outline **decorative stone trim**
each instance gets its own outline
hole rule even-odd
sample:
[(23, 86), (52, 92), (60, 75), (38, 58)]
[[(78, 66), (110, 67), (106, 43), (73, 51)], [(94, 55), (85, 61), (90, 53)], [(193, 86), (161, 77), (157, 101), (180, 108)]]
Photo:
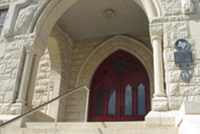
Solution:
[(150, 32), (151, 40), (153, 40), (153, 38), (157, 38), (157, 37), (161, 38), (163, 33), (163, 24), (153, 24), (155, 25), (150, 25)]
[(171, 16), (159, 17), (155, 17), (150, 19), (150, 24), (159, 23), (170, 22), (183, 21), (187, 20), (187, 21), (191, 19), (191, 16), (181, 15), (177, 16)]

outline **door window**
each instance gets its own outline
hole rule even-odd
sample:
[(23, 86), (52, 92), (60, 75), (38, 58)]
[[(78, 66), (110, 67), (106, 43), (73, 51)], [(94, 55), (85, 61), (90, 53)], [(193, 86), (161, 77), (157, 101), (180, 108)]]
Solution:
[(132, 86), (131, 88), (130, 84), (128, 84), (125, 89), (125, 106), (124, 104), (125, 108), (124, 106), (125, 110), (125, 113), (123, 114), (128, 115), (132, 115)]
[(108, 115), (115, 115), (116, 105), (116, 90), (114, 86), (112, 86), (109, 91), (108, 107)]

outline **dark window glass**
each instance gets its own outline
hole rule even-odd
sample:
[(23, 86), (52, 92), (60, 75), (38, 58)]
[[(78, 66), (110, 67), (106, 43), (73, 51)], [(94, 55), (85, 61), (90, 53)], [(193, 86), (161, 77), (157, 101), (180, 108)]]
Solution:
[(0, 35), (1, 35), (3, 27), (0, 27)]
[(115, 115), (116, 100), (116, 92), (115, 87), (112, 86), (109, 91), (109, 95), (108, 108), (108, 115)]
[(104, 98), (103, 93), (103, 88), (101, 87), (100, 86), (97, 92), (96, 103), (96, 114), (97, 116), (101, 116), (103, 113), (103, 102)]
[(138, 115), (145, 115), (145, 89), (144, 91), (145, 88), (143, 84), (140, 84), (138, 87)]
[(2, 10), (4, 11), (0, 11), (0, 35), (1, 35), (3, 27), (7, 14), (7, 10)]
[(102, 72), (103, 75), (107, 75), (109, 71), (106, 69), (105, 68)]
[(5, 21), (7, 14), (7, 10), (3, 11), (0, 11), (0, 25), (3, 25)]
[(125, 88), (125, 115), (132, 115), (132, 88), (129, 83)]

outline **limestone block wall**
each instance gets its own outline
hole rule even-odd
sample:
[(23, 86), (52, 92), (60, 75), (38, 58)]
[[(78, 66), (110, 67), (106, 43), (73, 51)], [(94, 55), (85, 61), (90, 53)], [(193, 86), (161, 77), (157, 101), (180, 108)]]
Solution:
[[(185, 6), (189, 6), (188, 11), (185, 11), (185, 8), (183, 8), (180, 1), (174, 1), (168, 2), (170, 1), (161, 0), (161, 4), (163, 7), (163, 11), (167, 10), (166, 11), (165, 15), (166, 15), (162, 21), (164, 22), (164, 33), (163, 52), (164, 60), (165, 74), (165, 78), (167, 93), (169, 104), (169, 109), (172, 110), (178, 110), (184, 101), (188, 101), (199, 102), (200, 100), (200, 88), (199, 84), (200, 80), (199, 69), (200, 65), (199, 58), (198, 56), (200, 51), (198, 51), (199, 46), (198, 42), (199, 38), (199, 33), (200, 32), (196, 33), (197, 29), (197, 23), (194, 23), (195, 26), (191, 25), (190, 19), (192, 18), (196, 20), (192, 22), (198, 22), (199, 20), (198, 14), (200, 10), (198, 5), (199, 1), (194, 0), (192, 4), (191, 1), (187, 1), (191, 3), (186, 3)], [(174, 59), (174, 52), (178, 51), (174, 48), (175, 42), (179, 39), (184, 39), (188, 40), (190, 44), (190, 49), (187, 51), (192, 51), (193, 55), (194, 62), (189, 69), (181, 69), (175, 64)], [(183, 81), (180, 77), (180, 73), (184, 70), (188, 70), (192, 76), (190, 80), (188, 81)], [(164, 3), (168, 5), (169, 6), (164, 6)], [(188, 15), (182, 15), (183, 13)], [(195, 15), (194, 11), (196, 11)], [(184, 2), (186, 1), (181, 1)], [(179, 15), (177, 16), (174, 15)], [(175, 20), (180, 20), (178, 21)]]
[[(69, 87), (70, 75), (71, 61), (72, 57), (72, 53), (73, 43), (71, 39), (68, 34), (64, 31), (61, 24), (57, 23), (54, 27), (53, 32), (52, 30), (51, 36), (55, 38), (57, 42), (57, 46), (60, 53), (61, 63), (61, 77), (60, 82), (59, 94), (62, 94), (70, 90), (71, 88)], [(66, 112), (66, 97), (60, 100), (59, 116), (60, 114), (59, 119), (60, 121), (64, 121), (65, 120)], [(58, 60), (54, 58), (56, 57), (52, 57), (51, 62), (53, 59), (55, 64), (56, 63), (55, 60)], [(56, 110), (56, 106), (55, 104), (52, 108), (52, 110)], [(54, 53), (52, 47), (51, 49), (50, 55), (51, 57), (51, 52)]]
[[(87, 40), (83, 41), (75, 42), (73, 47), (72, 54), (72, 60), (70, 72), (69, 87), (69, 89), (71, 89), (75, 87), (76, 78), (81, 67), (84, 61), (91, 52), (96, 47), (102, 42), (106, 39), (105, 38), (101, 38), (99, 39)], [(68, 98), (67, 96), (66, 109), (66, 121), (83, 121), (84, 117), (84, 112), (86, 96), (84, 92), (78, 92), (71, 94)]]
[[(32, 103), (33, 107), (36, 107), (52, 99), (53, 86), (53, 82), (50, 81), (50, 73), (51, 69), (50, 58), (49, 54), (48, 49), (46, 49), (44, 54), (41, 58), (39, 64), (37, 76), (36, 81), (34, 93), (33, 99)], [(46, 106), (41, 111), (48, 114), (49, 112), (49, 108), (50, 107)]]
[[(6, 44), (5, 48), (6, 46), (5, 52), (3, 57), (0, 57), (0, 104), (5, 103), (10, 103), (15, 102), (15, 100), (17, 96), (17, 89), (19, 85), (19, 81), (16, 80), (16, 79), (21, 76), (18, 73), (19, 70), (21, 73), (22, 67), (20, 64), (23, 60), (23, 58), (21, 58), (24, 53), (22, 45), (23, 43), (23, 41), (15, 41), (17, 42), (13, 42)], [(0, 108), (0, 114), (2, 110), (3, 111), (4, 108)]]

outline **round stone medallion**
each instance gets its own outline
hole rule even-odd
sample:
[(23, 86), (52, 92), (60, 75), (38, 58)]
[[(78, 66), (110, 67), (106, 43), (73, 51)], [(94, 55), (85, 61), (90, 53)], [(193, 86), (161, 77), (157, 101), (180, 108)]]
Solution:
[(184, 52), (188, 50), (189, 50), (190, 45), (188, 41), (184, 39), (180, 39), (178, 40), (177, 40), (175, 44), (175, 48), (179, 51)]
[(190, 71), (185, 70), (181, 72), (180, 76), (182, 80), (186, 81), (190, 80), (191, 76), (192, 75), (188, 72)]

